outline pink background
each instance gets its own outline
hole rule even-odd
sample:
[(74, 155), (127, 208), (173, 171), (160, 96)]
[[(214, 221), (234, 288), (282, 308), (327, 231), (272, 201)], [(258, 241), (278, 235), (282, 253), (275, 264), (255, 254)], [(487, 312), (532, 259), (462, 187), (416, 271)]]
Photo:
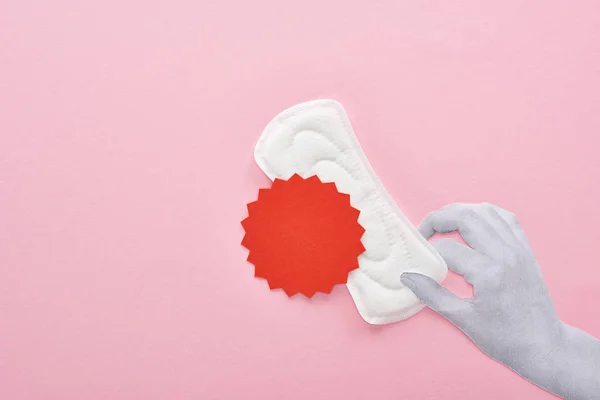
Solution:
[[(597, 259), (600, 194), (598, 149), (600, 144), (600, 8), (597, 1), (412, 2), (396, 1), (362, 2), (307, 0), (295, 3), (280, 1), (4, 1), (0, 6), (0, 399), (37, 399), (459, 399), (553, 398), (488, 358), (450, 324), (428, 309), (404, 322), (382, 327), (369, 326), (361, 320), (345, 287), (337, 287), (331, 296), (289, 299), (280, 291), (270, 292), (265, 282), (253, 278), (253, 267), (245, 262), (246, 252), (240, 245), (245, 206), (268, 181), (252, 160), (253, 146), (264, 126), (279, 111), (298, 102), (325, 97), (343, 102), (372, 164), (396, 200), (415, 224), (428, 212), (454, 201), (490, 201), (516, 211), (525, 226), (562, 319), (600, 337), (598, 301), (600, 270)], [(447, 284), (464, 296), (470, 290), (454, 275)]]

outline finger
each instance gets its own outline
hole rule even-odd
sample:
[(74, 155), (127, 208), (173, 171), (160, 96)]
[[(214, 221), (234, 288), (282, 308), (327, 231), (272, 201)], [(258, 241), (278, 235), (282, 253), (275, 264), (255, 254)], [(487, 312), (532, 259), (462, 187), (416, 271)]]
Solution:
[(487, 255), (492, 255), (500, 248), (499, 244), (503, 243), (502, 237), (497, 233), (492, 225), (479, 213), (475, 205), (461, 204), (456, 203), (446, 207), (436, 212), (429, 214), (423, 221), (419, 229), (422, 234), (425, 238), (429, 238), (436, 233), (446, 233), (458, 231), (469, 246)]
[(406, 286), (426, 305), (447, 318), (453, 322), (459, 319), (466, 314), (470, 312), (470, 303), (466, 300), (458, 297), (447, 289), (443, 287), (426, 275), (415, 273), (406, 272), (401, 275), (401, 282)]
[(516, 215), (510, 211), (502, 208), (493, 204), (490, 206), (494, 207), (495, 211), (504, 219), (517, 238), (522, 241), (522, 243), (528, 245), (528, 241), (526, 237), (525, 233)]
[(477, 274), (481, 271), (481, 267), (489, 261), (487, 257), (471, 248), (452, 239), (442, 239), (431, 243), (433, 246), (447, 263), (448, 268), (457, 273), (463, 275), (467, 282), (472, 283), (476, 278)]
[(497, 205), (492, 203), (482, 203), (481, 205), (495, 210), (510, 226), (518, 225), (519, 224), (517, 216), (513, 213), (512, 212)]
[(520, 238), (517, 236), (515, 231), (509, 222), (501, 215), (499, 207), (489, 203), (483, 203), (479, 205), (482, 215), (486, 216), (489, 222), (506, 243), (512, 246), (518, 246), (521, 242)]
[(458, 229), (458, 227), (454, 224), (450, 223), (449, 218), (441, 218), (442, 216), (457, 215), (465, 205), (461, 203), (455, 203), (450, 205), (446, 206), (439, 210), (428, 214), (423, 220), (418, 228), (420, 233), (427, 239), (431, 238), (436, 233), (449, 233)]

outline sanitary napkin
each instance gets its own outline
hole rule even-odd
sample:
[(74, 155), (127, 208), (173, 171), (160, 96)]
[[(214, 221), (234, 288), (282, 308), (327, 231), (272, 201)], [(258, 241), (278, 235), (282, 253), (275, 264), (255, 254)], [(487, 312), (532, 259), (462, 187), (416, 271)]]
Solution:
[(349, 273), (347, 286), (362, 318), (370, 324), (384, 324), (403, 320), (415, 314), (424, 307), (410, 289), (401, 284), (400, 275), (407, 271), (423, 273), (440, 283), (446, 277), (447, 269), (445, 262), (429, 243), (425, 240), (393, 201), (373, 171), (359, 144), (343, 107), (333, 100), (318, 100), (300, 104), (283, 111), (268, 124), (255, 147), (255, 158), (258, 165), (271, 180), (278, 178), (287, 180), (295, 173), (305, 178), (316, 175), (324, 182), (335, 182), (339, 191), (350, 195), (351, 205), (361, 211), (358, 221), (366, 230), (361, 240), (367, 251), (358, 257), (359, 268)]

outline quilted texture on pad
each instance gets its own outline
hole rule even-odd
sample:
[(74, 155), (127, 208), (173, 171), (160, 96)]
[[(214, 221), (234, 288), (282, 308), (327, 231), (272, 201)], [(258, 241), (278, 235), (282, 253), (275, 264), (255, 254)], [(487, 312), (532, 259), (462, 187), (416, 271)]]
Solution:
[(362, 318), (370, 324), (384, 324), (403, 320), (415, 314), (424, 307), (410, 290), (401, 283), (400, 276), (405, 270), (426, 274), (440, 283), (446, 277), (447, 269), (445, 262), (410, 222), (391, 198), (373, 171), (359, 144), (343, 107), (333, 100), (317, 100), (300, 104), (283, 111), (268, 124), (255, 147), (255, 158), (258, 165), (272, 181), (276, 178), (289, 179), (295, 172), (305, 178), (316, 174), (323, 182), (335, 182), (339, 191), (349, 194), (352, 206), (361, 211), (359, 222), (366, 230), (362, 240), (366, 250), (359, 258), (359, 268), (349, 274), (347, 286)]

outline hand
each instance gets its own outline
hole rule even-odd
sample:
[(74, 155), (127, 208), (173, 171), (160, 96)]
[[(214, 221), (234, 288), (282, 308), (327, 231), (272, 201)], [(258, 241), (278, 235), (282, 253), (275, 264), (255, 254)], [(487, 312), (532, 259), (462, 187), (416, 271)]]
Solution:
[(425, 304), (445, 317), (459, 328), (486, 354), (509, 367), (537, 385), (566, 398), (581, 399), (600, 399), (600, 342), (588, 335), (563, 323), (558, 317), (534, 254), (515, 215), (492, 204), (453, 204), (427, 216), (419, 228), (424, 237), (429, 238), (437, 232), (444, 233), (458, 231), (469, 247), (451, 239), (443, 239), (432, 243), (453, 271), (462, 275), (474, 288), (474, 298), (461, 299), (425, 275), (414, 273), (403, 273), (401, 279)]

